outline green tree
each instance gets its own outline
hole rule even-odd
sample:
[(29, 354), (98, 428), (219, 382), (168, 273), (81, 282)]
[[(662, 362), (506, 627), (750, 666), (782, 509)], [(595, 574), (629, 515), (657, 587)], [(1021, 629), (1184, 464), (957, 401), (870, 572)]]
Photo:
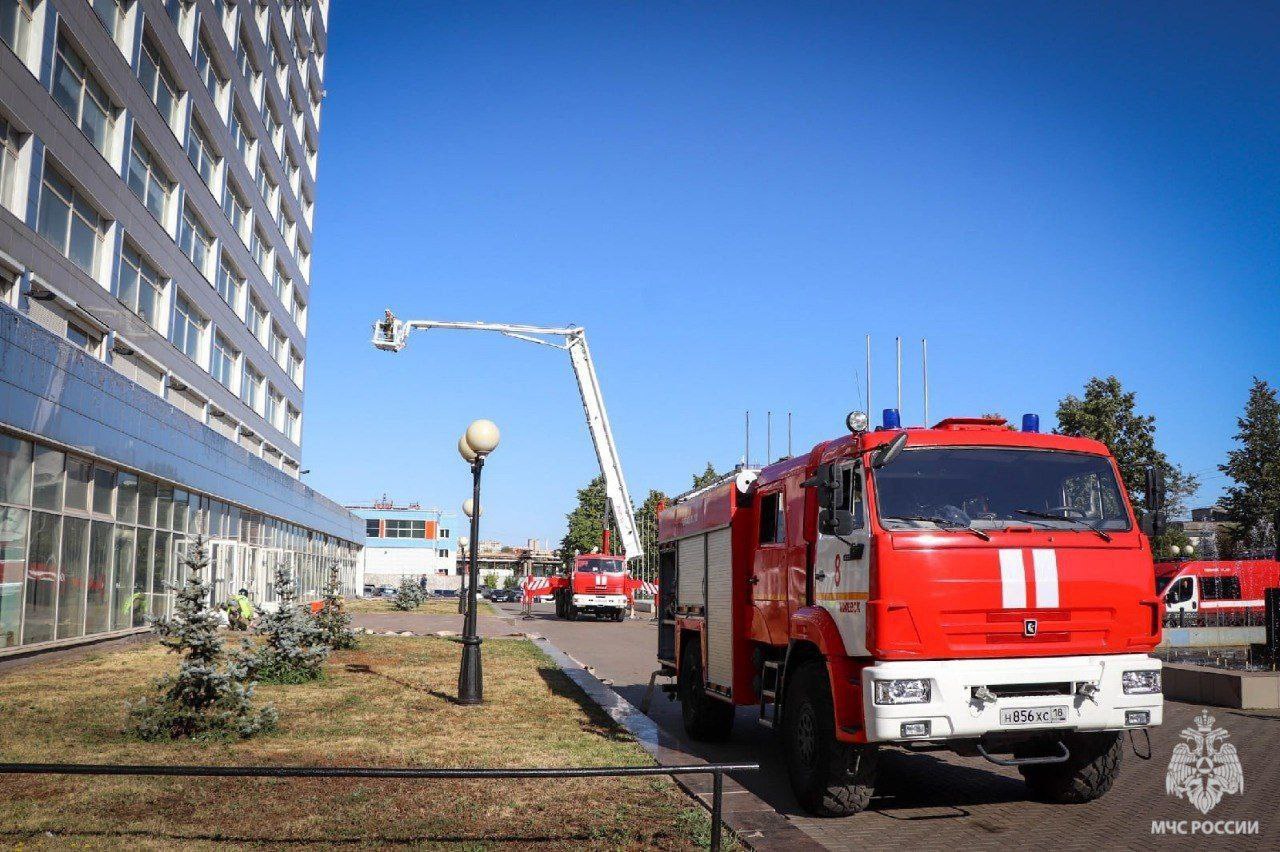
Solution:
[(325, 587), (322, 607), (316, 614), (315, 619), (323, 634), (325, 643), (332, 649), (348, 649), (355, 648), (357, 644), (356, 636), (351, 626), (351, 616), (345, 611), (341, 585), (339, 565), (336, 561), (330, 564)]
[(1261, 549), (1274, 544), (1277, 532), (1274, 528), (1276, 513), (1280, 511), (1280, 404), (1276, 389), (1255, 376), (1243, 414), (1238, 420), (1237, 448), (1228, 452), (1227, 462), (1218, 468), (1236, 483), (1227, 488), (1222, 504), (1232, 524), (1227, 528), (1225, 545), (1232, 554)]
[(482, 584), (485, 588), (494, 589), (497, 587), (497, 576), (493, 573), (486, 573), (482, 579)]
[(694, 475), (692, 487), (695, 490), (704, 487), (713, 483), (721, 478), (722, 474), (717, 473), (712, 462), (708, 461), (704, 471), (700, 474)]
[(1166, 509), (1170, 516), (1185, 513), (1187, 500), (1199, 487), (1198, 480), (1171, 462), (1155, 445), (1155, 416), (1137, 413), (1135, 392), (1126, 392), (1115, 375), (1104, 379), (1095, 376), (1086, 383), (1083, 399), (1070, 394), (1060, 401), (1057, 411), (1058, 434), (1091, 438), (1106, 444), (1116, 459), (1128, 495), (1140, 514), (1145, 486), (1145, 468), (1154, 466), (1163, 477)]
[(609, 515), (603, 475), (598, 475), (585, 487), (577, 492), (577, 506), (566, 516), (568, 523), (567, 532), (561, 543), (561, 554), (567, 565), (571, 563), (575, 553), (588, 553), (602, 545), (604, 525)]
[(178, 672), (156, 681), (157, 696), (142, 699), (128, 707), (131, 728), (141, 739), (152, 740), (235, 734), (243, 738), (273, 728), (277, 721), (277, 711), (270, 706), (255, 709), (251, 702), (254, 690), (254, 660), (246, 649), (229, 656), (217, 631), (218, 615), (208, 607), (209, 587), (200, 579), (208, 564), (203, 540), (197, 538), (184, 560), (188, 578), (176, 595), (172, 618), (153, 621), (152, 626), (162, 645), (181, 656)]
[(317, 679), (323, 675), (323, 664), (331, 650), (325, 642), (323, 630), (297, 602), (298, 589), (290, 568), (282, 563), (275, 568), (274, 587), (277, 603), (276, 609), (263, 615), (255, 629), (264, 641), (257, 654), (257, 663), (263, 681), (277, 683), (300, 683)]

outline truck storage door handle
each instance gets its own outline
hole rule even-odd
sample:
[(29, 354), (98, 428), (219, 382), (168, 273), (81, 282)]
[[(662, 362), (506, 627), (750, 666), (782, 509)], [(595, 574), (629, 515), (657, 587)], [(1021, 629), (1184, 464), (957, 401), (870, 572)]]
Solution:
[(755, 585), (759, 583), (759, 576), (753, 575), (748, 578), (747, 582), (752, 585)]
[(815, 579), (819, 580), (823, 580), (827, 577), (824, 571), (819, 570), (819, 571), (815, 573)]

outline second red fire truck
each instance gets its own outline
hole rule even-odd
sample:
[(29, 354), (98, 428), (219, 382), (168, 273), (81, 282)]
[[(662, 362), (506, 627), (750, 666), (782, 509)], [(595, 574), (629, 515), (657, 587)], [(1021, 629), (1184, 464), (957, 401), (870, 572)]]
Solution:
[(949, 418), (930, 428), (899, 428), (896, 411), (889, 410), (882, 429), (868, 430), (865, 415), (849, 415), (850, 435), (818, 444), (809, 452), (686, 495), (660, 515), (659, 662), (674, 681), (687, 733), (700, 740), (729, 737), (737, 707), (745, 706), (781, 736), (792, 789), (805, 810), (830, 817), (865, 809), (876, 785), (878, 751), (889, 746), (977, 755), (1019, 769), (1034, 795), (1057, 802), (1086, 802), (1107, 792), (1119, 771), (1124, 733), (1161, 724), (1161, 663), (1149, 654), (1160, 641), (1163, 604), (1154, 589), (1151, 552), (1106, 446), (1094, 441), (1040, 433), (1032, 415), (1017, 432), (999, 418)]

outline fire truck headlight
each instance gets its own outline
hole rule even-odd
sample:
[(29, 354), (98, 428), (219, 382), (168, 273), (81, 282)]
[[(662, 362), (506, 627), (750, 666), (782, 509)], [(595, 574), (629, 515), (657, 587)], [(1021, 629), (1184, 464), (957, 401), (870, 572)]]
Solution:
[(1122, 672), (1122, 685), (1124, 694), (1149, 694), (1160, 693), (1162, 689), (1161, 672), (1157, 670), (1131, 670)]
[(895, 679), (891, 680), (874, 680), (874, 703), (884, 705), (927, 703), (931, 700), (931, 682), (927, 679)]

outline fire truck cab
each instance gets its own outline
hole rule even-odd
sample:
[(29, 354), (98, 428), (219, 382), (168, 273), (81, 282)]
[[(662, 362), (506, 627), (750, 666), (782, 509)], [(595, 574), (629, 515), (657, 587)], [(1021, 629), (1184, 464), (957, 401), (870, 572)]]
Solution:
[(738, 705), (754, 707), (752, 715), (781, 735), (792, 788), (802, 806), (816, 815), (839, 816), (865, 809), (875, 787), (878, 749), (889, 746), (979, 754), (998, 764), (1018, 767), (1034, 794), (1053, 801), (1087, 801), (1107, 792), (1119, 768), (1123, 731), (1161, 724), (1161, 663), (1149, 654), (1160, 640), (1162, 605), (1155, 592), (1149, 543), (1137, 525), (1113, 460), (1104, 445), (1090, 440), (1013, 430), (1001, 419), (948, 418), (931, 428), (896, 428), (896, 412), (885, 412), (890, 427), (867, 431), (865, 415), (850, 415), (850, 435), (816, 445), (808, 454), (737, 475), (680, 498), (659, 517), (659, 666), (674, 679), (687, 733), (698, 739), (729, 737)]
[(623, 621), (629, 603), (630, 585), (624, 557), (595, 554), (578, 555), (567, 577), (555, 578), (554, 597), (557, 617), (573, 620), (590, 615), (601, 619)]

